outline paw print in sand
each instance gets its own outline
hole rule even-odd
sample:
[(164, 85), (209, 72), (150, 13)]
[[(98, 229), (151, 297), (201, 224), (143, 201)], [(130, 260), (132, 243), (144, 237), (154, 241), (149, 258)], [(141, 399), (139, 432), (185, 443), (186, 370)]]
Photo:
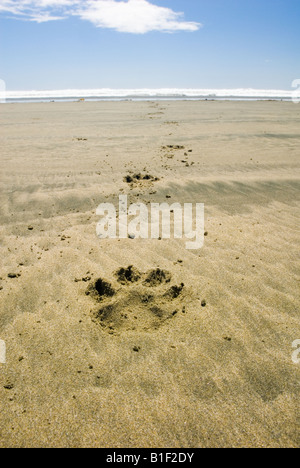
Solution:
[(182, 301), (185, 295), (185, 291), (184, 284), (176, 285), (171, 285), (172, 276), (169, 272), (158, 268), (150, 271), (146, 273), (142, 273), (132, 266), (125, 268), (120, 268), (115, 274), (115, 278), (114, 285), (111, 283), (99, 278), (88, 287), (86, 294), (90, 296), (98, 305), (92, 311), (93, 321), (99, 324), (103, 330), (111, 334), (120, 333), (126, 331), (147, 331), (156, 330), (174, 317), (182, 308)]

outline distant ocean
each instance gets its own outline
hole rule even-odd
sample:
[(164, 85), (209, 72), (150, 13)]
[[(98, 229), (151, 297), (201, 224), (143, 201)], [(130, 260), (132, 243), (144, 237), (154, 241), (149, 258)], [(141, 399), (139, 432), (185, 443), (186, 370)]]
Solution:
[(31, 102), (74, 101), (82, 99), (88, 101), (112, 101), (131, 100), (135, 101), (158, 100), (242, 100), (278, 100), (291, 101), (296, 91), (276, 90), (242, 89), (110, 89), (106, 88), (104, 89), (75, 89), (63, 90), (41, 91), (12, 91), (0, 92), (0, 96), (1, 102)]

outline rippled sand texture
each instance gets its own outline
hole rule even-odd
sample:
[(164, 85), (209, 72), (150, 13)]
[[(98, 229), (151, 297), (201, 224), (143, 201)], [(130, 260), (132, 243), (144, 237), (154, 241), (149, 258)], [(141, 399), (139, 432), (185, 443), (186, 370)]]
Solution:
[[(300, 338), (299, 301), (299, 205), (300, 105), (277, 102), (151, 102), (93, 103), (70, 103), (0, 105), (1, 193), (0, 339), (6, 342), (6, 364), (0, 364), (0, 447), (299, 447), (299, 388), (300, 366), (292, 362), (292, 342)], [(116, 200), (120, 193), (129, 195), (129, 202), (204, 202), (206, 211), (205, 246), (199, 251), (186, 251), (185, 240), (99, 240), (96, 236), (96, 208), (100, 202)]]

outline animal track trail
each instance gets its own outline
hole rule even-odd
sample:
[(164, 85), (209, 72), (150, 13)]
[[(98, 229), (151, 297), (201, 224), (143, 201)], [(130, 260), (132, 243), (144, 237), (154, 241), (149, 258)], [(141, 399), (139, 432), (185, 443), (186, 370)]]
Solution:
[(95, 301), (96, 305), (92, 311), (93, 321), (99, 324), (104, 331), (112, 335), (128, 331), (152, 331), (157, 330), (167, 322), (173, 319), (179, 311), (184, 309), (182, 302), (185, 296), (185, 288), (183, 282), (179, 285), (171, 285), (172, 276), (169, 272), (158, 268), (144, 273), (139, 272), (135, 267), (130, 266), (126, 268), (121, 268), (114, 274), (115, 278), (116, 288), (111, 283), (100, 278), (93, 282), (88, 288), (86, 294), (90, 296)]
[(159, 180), (160, 179), (149, 174), (135, 173), (137, 174), (129, 174), (124, 177), (123, 181), (130, 185), (133, 189), (134, 186), (140, 186), (151, 183), (158, 182)]

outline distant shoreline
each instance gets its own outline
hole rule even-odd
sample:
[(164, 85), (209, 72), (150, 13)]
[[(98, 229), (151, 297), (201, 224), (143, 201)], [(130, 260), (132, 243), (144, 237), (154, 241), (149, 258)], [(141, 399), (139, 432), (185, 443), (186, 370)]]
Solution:
[(10, 103), (19, 102), (50, 102), (54, 101), (63, 102), (72, 102), (80, 100), (89, 101), (139, 101), (203, 101), (207, 100), (230, 101), (292, 101), (295, 96), (295, 91), (279, 90), (235, 89), (131, 89), (81, 89), (30, 91), (7, 91), (3, 88), (0, 92), (0, 101)]
[[(206, 98), (202, 97), (196, 98), (176, 98), (168, 97), (160, 98), (156, 97), (152, 98), (104, 98), (98, 97), (100, 98), (84, 98), (81, 100), (88, 102), (129, 102), (127, 101), (136, 102), (166, 101), (210, 101), (245, 102), (258, 102), (262, 101), (267, 102), (292, 102), (292, 99), (284, 97), (280, 98), (261, 98), (255, 97), (251, 98), (225, 97)], [(65, 102), (77, 102), (81, 99), (75, 98), (48, 98), (26, 99), (6, 99), (4, 102), (0, 100), (0, 103), (4, 104), (23, 103), (42, 103)]]

